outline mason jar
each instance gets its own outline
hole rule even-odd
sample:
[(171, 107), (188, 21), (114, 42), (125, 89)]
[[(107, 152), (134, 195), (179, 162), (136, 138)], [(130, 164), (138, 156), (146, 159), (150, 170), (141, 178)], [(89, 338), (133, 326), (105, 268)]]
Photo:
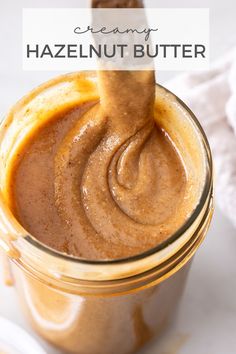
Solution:
[[(96, 74), (91, 72), (80, 72), (61, 76), (46, 83), (37, 88), (20, 100), (11, 110), (2, 123), (0, 131), (0, 185), (1, 189), (0, 202), (0, 246), (9, 260), (14, 284), (24, 312), (32, 326), (44, 339), (68, 353), (89, 354), (120, 354), (133, 353), (158, 336), (171, 321), (175, 312), (185, 285), (192, 258), (206, 235), (212, 215), (213, 207), (212, 202), (213, 196), (212, 161), (210, 149), (204, 132), (196, 118), (180, 99), (161, 86), (156, 85), (156, 103), (157, 119), (170, 136), (175, 135), (175, 147), (187, 153), (182, 158), (190, 161), (201, 186), (201, 195), (195, 208), (182, 227), (162, 243), (144, 253), (123, 259), (90, 261), (59, 252), (43, 244), (21, 226), (10, 209), (9, 196), (11, 165), (17, 150), (27, 136), (59, 112), (68, 112), (81, 103), (99, 100), (97, 85)], [(170, 119), (166, 119), (165, 114), (159, 110), (159, 103), (164, 100), (174, 113)]]

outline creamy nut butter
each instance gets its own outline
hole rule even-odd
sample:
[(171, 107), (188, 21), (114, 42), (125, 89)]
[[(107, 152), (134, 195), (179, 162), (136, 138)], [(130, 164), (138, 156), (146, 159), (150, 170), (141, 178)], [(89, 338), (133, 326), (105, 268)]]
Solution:
[[(99, 72), (101, 93), (100, 102), (93, 100), (93, 87), (90, 81), (78, 76), (77, 81), (78, 87), (87, 92), (88, 102), (78, 102), (72, 107), (64, 106), (62, 111), (45, 111), (44, 124), (40, 119), (22, 142), (13, 159), (14, 163), (9, 178), (10, 201), (16, 217), (26, 230), (42, 242), (59, 251), (88, 259), (109, 259), (122, 258), (141, 253), (159, 244), (175, 232), (186, 220), (193, 210), (200, 196), (199, 180), (193, 177), (192, 165), (182, 159), (171, 137), (158, 120), (161, 116), (163, 120), (171, 119), (173, 113), (167, 101), (157, 103), (155, 108), (154, 81), (152, 72)], [(35, 114), (29, 110), (26, 114)]]

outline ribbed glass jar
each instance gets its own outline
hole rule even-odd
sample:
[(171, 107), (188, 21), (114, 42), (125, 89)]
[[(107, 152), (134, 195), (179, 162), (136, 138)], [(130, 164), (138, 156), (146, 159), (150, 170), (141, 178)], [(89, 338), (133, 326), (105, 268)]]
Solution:
[[(27, 233), (14, 217), (8, 206), (7, 180), (12, 158), (17, 148), (27, 134), (32, 130), (39, 119), (44, 123), (44, 112), (73, 108), (79, 102), (85, 102), (89, 99), (99, 100), (96, 84), (96, 77), (94, 73), (85, 72), (65, 75), (51, 81), (34, 90), (15, 105), (2, 123), (0, 131), (0, 184), (1, 188), (0, 203), (0, 245), (10, 260), (16, 289), (23, 307), (32, 325), (41, 336), (58, 347), (72, 353), (95, 354), (122, 354), (135, 352), (147, 342), (158, 335), (171, 319), (183, 291), (191, 259), (204, 238), (212, 216), (212, 193), (213, 187), (211, 154), (205, 134), (193, 113), (175, 96), (164, 88), (157, 86), (157, 96), (167, 100), (182, 118), (182, 125), (191, 129), (191, 142), (198, 150), (198, 160), (204, 168), (199, 176), (202, 180), (202, 191), (199, 203), (184, 225), (165, 242), (142, 254), (125, 259), (106, 261), (89, 261), (60, 253), (44, 245)], [(29, 106), (33, 115), (28, 115)]]

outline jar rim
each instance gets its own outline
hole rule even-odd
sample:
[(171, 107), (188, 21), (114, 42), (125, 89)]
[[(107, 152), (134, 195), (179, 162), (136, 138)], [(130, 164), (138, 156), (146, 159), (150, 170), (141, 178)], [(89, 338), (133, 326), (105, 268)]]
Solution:
[(199, 130), (203, 139), (204, 147), (206, 152), (208, 167), (207, 171), (210, 171), (210, 175), (208, 179), (206, 175), (204, 186), (202, 190), (201, 196), (198, 203), (184, 224), (173, 234), (169, 238), (165, 240), (161, 243), (156, 246), (149, 249), (141, 253), (127, 257), (112, 259), (90, 260), (84, 258), (71, 255), (58, 251), (44, 244), (38, 240), (32, 235), (27, 233), (25, 239), (29, 242), (34, 246), (38, 246), (42, 250), (51, 254), (51, 255), (58, 256), (66, 260), (74, 262), (80, 262), (86, 264), (102, 265), (103, 264), (109, 265), (110, 264), (118, 264), (126, 262), (130, 262), (142, 259), (160, 251), (177, 240), (193, 223), (198, 216), (202, 209), (206, 201), (213, 182), (213, 177), (211, 172), (213, 168), (212, 156), (208, 140), (206, 135), (200, 123), (192, 111), (180, 98), (160, 84), (155, 84), (164, 90), (172, 95), (183, 108), (187, 111)]

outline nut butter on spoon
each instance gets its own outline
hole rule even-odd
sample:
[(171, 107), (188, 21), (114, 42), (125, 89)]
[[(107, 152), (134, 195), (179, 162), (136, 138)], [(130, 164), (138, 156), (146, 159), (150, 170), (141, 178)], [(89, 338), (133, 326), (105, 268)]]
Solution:
[[(159, 128), (155, 125), (154, 116), (155, 86), (154, 71), (108, 71), (98, 70), (98, 84), (100, 96), (100, 103), (87, 113), (83, 117), (67, 136), (62, 144), (56, 158), (55, 168), (56, 204), (62, 218), (69, 224), (73, 234), (79, 233), (82, 247), (94, 247), (95, 252), (99, 251), (103, 257), (108, 258), (124, 257), (131, 253), (138, 253), (153, 246), (167, 235), (163, 228), (159, 229), (158, 224), (173, 214), (173, 210), (184, 189), (185, 181), (184, 171), (173, 148)], [(117, 5), (113, 1), (107, 2), (102, 6)], [(141, 7), (140, 1), (128, 5)], [(95, 6), (99, 8), (99, 2), (95, 1)], [(166, 208), (170, 201), (174, 204)], [(171, 164), (167, 162), (172, 158)]]

